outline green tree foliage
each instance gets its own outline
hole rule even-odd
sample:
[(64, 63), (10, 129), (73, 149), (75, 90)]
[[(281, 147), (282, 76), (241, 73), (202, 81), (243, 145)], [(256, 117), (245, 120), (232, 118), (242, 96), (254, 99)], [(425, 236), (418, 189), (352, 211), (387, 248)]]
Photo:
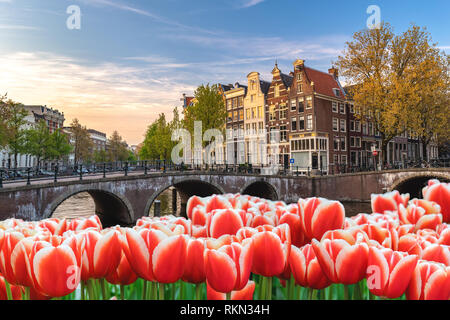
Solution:
[(37, 166), (40, 167), (42, 160), (49, 160), (52, 156), (51, 146), (52, 142), (52, 138), (46, 123), (44, 120), (40, 120), (35, 127), (26, 130), (24, 137), (25, 139), (24, 152), (31, 155), (36, 157), (37, 162)]
[[(426, 132), (432, 136), (437, 133), (432, 126), (426, 125), (430, 121), (417, 120), (420, 113), (431, 120), (448, 112), (448, 105), (442, 109), (442, 92), (448, 97), (448, 82), (446, 90), (444, 85), (438, 83), (437, 78), (448, 72), (440, 61), (448, 58), (440, 55), (435, 44), (431, 44), (431, 37), (425, 30), (413, 25), (405, 32), (395, 35), (391, 26), (384, 22), (379, 29), (367, 29), (354, 33), (352, 42), (347, 42), (343, 55), (338, 57), (337, 65), (348, 82), (352, 85), (351, 94), (356, 105), (362, 109), (359, 116), (362, 121), (370, 120), (381, 136), (383, 157), (386, 161), (387, 145), (392, 139), (408, 130), (412, 130), (420, 136)], [(425, 110), (434, 106), (441, 106), (435, 113), (429, 113)]]
[[(193, 105), (187, 107), (184, 114), (183, 125), (191, 134), (192, 137), (194, 133), (194, 121), (201, 121), (202, 125), (202, 138), (205, 131), (212, 129), (216, 129), (224, 131), (227, 115), (224, 100), (218, 89), (218, 85), (211, 85), (208, 84), (199, 86), (194, 93), (196, 101)], [(203, 142), (203, 146), (207, 145), (210, 142)]]
[(50, 159), (58, 160), (59, 161), (63, 159), (69, 155), (73, 151), (73, 147), (70, 143), (69, 136), (64, 133), (59, 129), (50, 134), (50, 138), (49, 155)]
[(25, 117), (29, 114), (24, 108), (23, 104), (15, 102), (11, 100), (7, 100), (5, 95), (0, 98), (0, 145), (4, 147), (8, 147), (9, 156), (14, 155), (14, 167), (17, 167), (17, 158), (18, 154), (23, 153), (25, 145), (25, 134), (26, 130), (25, 126), (27, 122)]
[(79, 121), (75, 118), (72, 122), (70, 126), (70, 142), (73, 148), (74, 156), (74, 163), (77, 165), (82, 162), (86, 162), (90, 160), (92, 156), (91, 152), (93, 144), (89, 133), (86, 127), (81, 125)]
[(110, 138), (108, 140), (108, 150), (109, 160), (112, 161), (123, 161), (127, 160), (129, 155), (128, 151), (127, 144), (126, 142), (122, 140), (122, 138), (117, 131), (114, 131)]
[(170, 159), (172, 150), (175, 146), (176, 142), (172, 140), (172, 134), (174, 130), (180, 128), (181, 124), (177, 108), (175, 108), (173, 112), (173, 120), (168, 123), (164, 114), (160, 114), (157, 120), (156, 120), (148, 127), (142, 147), (139, 154), (142, 159), (153, 160), (157, 160)]

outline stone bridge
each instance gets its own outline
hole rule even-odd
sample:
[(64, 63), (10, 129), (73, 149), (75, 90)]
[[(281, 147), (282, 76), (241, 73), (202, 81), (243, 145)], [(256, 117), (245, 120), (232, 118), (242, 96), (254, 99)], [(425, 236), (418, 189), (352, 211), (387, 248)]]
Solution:
[(416, 169), (358, 173), (351, 174), (307, 177), (303, 176), (269, 176), (231, 173), (183, 172), (152, 173), (147, 175), (137, 173), (128, 176), (94, 177), (82, 180), (72, 179), (61, 180), (57, 182), (50, 181), (34, 182), (30, 185), (5, 185), (0, 191), (0, 220), (14, 217), (26, 220), (38, 220), (51, 217), (55, 209), (65, 200), (81, 192), (88, 192), (94, 201), (96, 213), (101, 219), (104, 226), (134, 224), (140, 217), (148, 215), (152, 204), (161, 193), (169, 188), (175, 188), (181, 201), (181, 209), (183, 215), (187, 201), (192, 195), (207, 196), (212, 194), (233, 193), (247, 194), (274, 200), (279, 199), (288, 203), (297, 202), (298, 198), (318, 196), (341, 201), (368, 202), (372, 193), (382, 193), (396, 189), (403, 193), (410, 193), (412, 197), (421, 197), (421, 189), (429, 179), (436, 178), (442, 181), (450, 181), (450, 169)]

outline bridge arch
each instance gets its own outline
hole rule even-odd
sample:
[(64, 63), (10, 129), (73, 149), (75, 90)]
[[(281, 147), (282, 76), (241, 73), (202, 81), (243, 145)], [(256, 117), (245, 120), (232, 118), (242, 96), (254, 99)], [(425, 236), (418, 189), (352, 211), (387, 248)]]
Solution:
[(397, 190), (402, 194), (409, 193), (411, 199), (416, 198), (422, 198), (422, 188), (426, 186), (428, 181), (431, 179), (437, 179), (443, 182), (449, 182), (450, 178), (449, 174), (442, 173), (436, 172), (426, 172), (424, 173), (417, 173), (410, 176), (399, 179), (393, 183), (389, 191)]
[(246, 195), (254, 196), (266, 199), (273, 200), (277, 200), (279, 199), (279, 195), (275, 187), (271, 184), (263, 179), (259, 179), (257, 180), (251, 181), (244, 185), (244, 186), (240, 191), (241, 194)]
[(155, 192), (154, 193), (147, 202), (145, 209), (145, 215), (149, 214), (153, 203), (163, 192), (172, 187), (174, 187), (181, 201), (181, 207), (180, 216), (186, 217), (186, 205), (189, 198), (195, 195), (202, 197), (206, 197), (215, 194), (224, 194), (225, 192), (223, 188), (219, 185), (215, 183), (208, 181), (203, 180), (190, 177), (172, 181), (164, 185)]
[(64, 192), (50, 203), (44, 211), (43, 219), (51, 217), (59, 205), (69, 198), (77, 194), (84, 192), (88, 193), (92, 198), (95, 204), (95, 214), (99, 216), (103, 227), (109, 227), (117, 225), (126, 226), (134, 224), (134, 213), (133, 208), (129, 200), (125, 197), (119, 194), (114, 193), (109, 190), (101, 188), (97, 188), (86, 186), (81, 186), (81, 187)]

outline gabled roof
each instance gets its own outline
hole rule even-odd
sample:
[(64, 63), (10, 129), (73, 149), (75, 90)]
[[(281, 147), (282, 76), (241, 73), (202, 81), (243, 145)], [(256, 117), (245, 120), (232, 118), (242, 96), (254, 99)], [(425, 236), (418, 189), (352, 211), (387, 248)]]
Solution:
[(271, 83), (263, 80), (260, 80), (260, 85), (261, 91), (265, 94), (267, 94), (269, 90)]
[(280, 72), (280, 76), (286, 88), (289, 88), (291, 85), (293, 81), (293, 77), (292, 76), (281, 73)]
[[(344, 90), (341, 86), (338, 80), (335, 79), (334, 75), (324, 72), (308, 67), (304, 67), (304, 70), (307, 76), (310, 81), (314, 82), (314, 89), (317, 93), (325, 95), (332, 97), (344, 99), (346, 94)], [(339, 89), (341, 96), (337, 97), (335, 94), (333, 89)]]

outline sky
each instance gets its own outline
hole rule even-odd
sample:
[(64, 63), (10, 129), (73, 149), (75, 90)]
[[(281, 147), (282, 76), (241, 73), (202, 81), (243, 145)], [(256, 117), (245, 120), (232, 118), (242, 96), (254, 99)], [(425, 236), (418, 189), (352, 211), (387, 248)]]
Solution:
[[(271, 72), (276, 60), (282, 72), (289, 73), (295, 59), (305, 59), (306, 65), (326, 72), (351, 39), (353, 33), (366, 28), (368, 6), (376, 5), (380, 8), (381, 20), (391, 23), (396, 33), (404, 32), (412, 23), (426, 28), (440, 48), (448, 53), (450, 49), (450, 0), (388, 0), (305, 1), (301, 0), (77, 0), (0, 0), (0, 94), (8, 93), (9, 98), (27, 104), (47, 105), (65, 113), (66, 127), (76, 117), (84, 126), (104, 132), (109, 136), (116, 129), (130, 145), (142, 143), (147, 126), (164, 112), (170, 120), (174, 107), (180, 107), (182, 94), (192, 95), (197, 86), (202, 84), (246, 82), (247, 73), (258, 70), (264, 80), (271, 81)], [(79, 29), (67, 28), (67, 20), (73, 23), (72, 11), (67, 12), (68, 6), (78, 6), (81, 12)]]

